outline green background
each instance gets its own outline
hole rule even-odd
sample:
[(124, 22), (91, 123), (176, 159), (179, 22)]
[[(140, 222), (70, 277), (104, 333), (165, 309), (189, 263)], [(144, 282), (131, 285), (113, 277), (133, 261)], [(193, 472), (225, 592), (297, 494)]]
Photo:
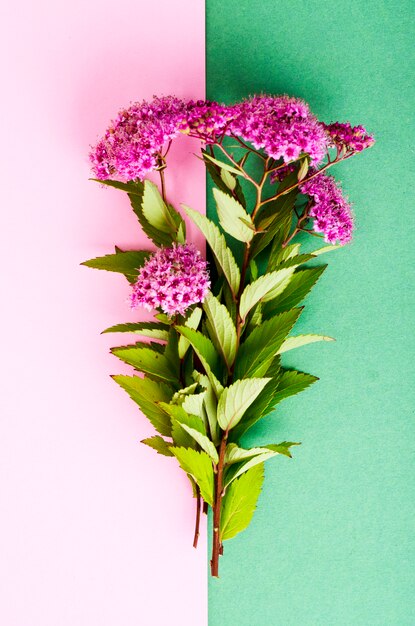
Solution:
[[(276, 416), (264, 420), (256, 431), (256, 441), (303, 441), (293, 460), (281, 458), (267, 462), (265, 485), (254, 520), (249, 529), (225, 545), (219, 580), (209, 580), (209, 626), (415, 626), (415, 542), (414, 538), (415, 488), (415, 437), (413, 380), (414, 240), (414, 54), (413, 50), (415, 5), (412, 1), (207, 0), (207, 97), (230, 102), (260, 91), (304, 97), (321, 120), (361, 122), (377, 135), (376, 147), (337, 167), (336, 173), (353, 203), (357, 227), (353, 244), (324, 258), (330, 266), (309, 297), (298, 330), (333, 335), (337, 343), (317, 344), (292, 352), (286, 363), (320, 376), (321, 381), (302, 394), (281, 404)], [(213, 215), (211, 197), (208, 210)]]

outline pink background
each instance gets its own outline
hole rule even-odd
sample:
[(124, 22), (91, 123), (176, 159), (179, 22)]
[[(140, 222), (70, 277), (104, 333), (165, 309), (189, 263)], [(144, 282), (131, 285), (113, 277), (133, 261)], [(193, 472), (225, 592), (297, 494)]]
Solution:
[[(25, 0), (8, 4), (2, 16), (1, 58), (6, 61), (2, 74), (2, 244), (2, 329), (1, 414), (0, 623), (5, 626), (203, 626), (207, 621), (206, 543), (203, 532), (198, 552), (192, 548), (194, 505), (186, 479), (173, 460), (163, 458), (138, 442), (154, 431), (126, 394), (111, 381), (109, 374), (127, 371), (107, 350), (126, 337), (98, 334), (109, 325), (134, 319), (125, 301), (129, 290), (123, 277), (78, 266), (82, 260), (112, 251), (114, 243), (125, 247), (142, 245), (135, 217), (122, 193), (103, 189), (88, 180), (87, 150), (120, 107), (132, 100), (173, 92), (179, 96), (204, 97), (204, 1), (196, 0), (145, 2), (123, 0), (113, 3), (98, 0), (62, 2)], [(204, 210), (204, 170), (191, 153), (198, 148), (181, 139), (171, 157), (180, 167), (167, 174), (170, 198)]]

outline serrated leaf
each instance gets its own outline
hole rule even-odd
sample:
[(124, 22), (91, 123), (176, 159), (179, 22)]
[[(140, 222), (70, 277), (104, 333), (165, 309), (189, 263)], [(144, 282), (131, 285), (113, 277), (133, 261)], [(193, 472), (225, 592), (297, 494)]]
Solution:
[(288, 337), (282, 344), (279, 349), (277, 353), (281, 354), (285, 352), (302, 346), (321, 341), (336, 341), (332, 337), (315, 334), (305, 334), (292, 337)]
[(209, 293), (205, 299), (203, 304), (203, 308), (207, 316), (207, 328), (210, 337), (219, 354), (221, 354), (229, 371), (235, 359), (237, 347), (237, 340), (236, 329), (227, 309), (216, 297)]
[(144, 190), (142, 200), (142, 210), (145, 217), (149, 224), (158, 230), (165, 233), (172, 234), (176, 233), (176, 226), (164, 201), (156, 185), (152, 182), (148, 180), (144, 180)]
[(132, 366), (137, 370), (167, 381), (177, 383), (177, 378), (170, 363), (163, 354), (155, 352), (149, 348), (132, 346), (119, 347), (113, 348), (110, 351), (124, 362)]
[(221, 394), (223, 387), (217, 378), (219, 362), (218, 355), (214, 346), (210, 339), (198, 331), (182, 326), (177, 326), (176, 330), (185, 337), (189, 341), (202, 364), (207, 374), (217, 396)]
[(270, 404), (275, 407), (282, 400), (299, 393), (318, 380), (318, 378), (312, 375), (294, 370), (286, 370), (279, 379), (279, 383), (276, 392), (272, 398)]
[(251, 458), (236, 464), (231, 465), (227, 470), (225, 475), (224, 484), (227, 489), (234, 481), (254, 467), (264, 463), (266, 461), (278, 454), (270, 450), (269, 451), (263, 450), (260, 454), (251, 456)]
[(213, 192), (216, 204), (219, 220), (222, 227), (226, 232), (236, 239), (246, 243), (251, 241), (254, 235), (255, 228), (249, 215), (242, 206), (236, 199), (214, 187)]
[(249, 408), (240, 422), (230, 433), (229, 440), (234, 442), (238, 442), (244, 433), (248, 430), (258, 421), (269, 413), (273, 407), (269, 408), (279, 383), (281, 372), (274, 374), (270, 382), (265, 387), (261, 393)]
[[(204, 159), (205, 166), (214, 184), (220, 189), (226, 193), (234, 196), (241, 203), (244, 208), (246, 208), (246, 201), (240, 184), (238, 178), (236, 178), (231, 174), (226, 172), (215, 165), (207, 159)], [(235, 184), (233, 188), (231, 189), (225, 184), (224, 180), (227, 176), (231, 176)], [(202, 150), (202, 155), (206, 152)], [(227, 181), (230, 182), (230, 179)]]
[(226, 431), (236, 426), (242, 418), (245, 412), (261, 392), (270, 380), (269, 378), (249, 378), (251, 379), (239, 380), (229, 387), (225, 388), (219, 399), (218, 405), (217, 416), (218, 422), (221, 428)]
[(267, 372), (270, 362), (277, 353), (283, 343), (285, 338), (296, 322), (301, 312), (301, 309), (293, 309), (267, 320), (255, 328), (241, 346), (239, 350), (234, 373), (236, 378), (248, 378), (254, 376), (262, 376)]
[(184, 400), (182, 404), (183, 408), (189, 413), (196, 415), (203, 419), (204, 415), (203, 410), (204, 401), (204, 397), (205, 393), (204, 392), (196, 394), (190, 394), (185, 396)]
[(285, 441), (278, 444), (270, 444), (259, 447), (256, 447), (248, 449), (242, 448), (233, 443), (228, 444), (225, 456), (225, 464), (228, 465), (241, 462), (256, 456), (266, 453), (268, 450), (291, 458), (290, 447), (301, 444), (294, 442), (285, 442)]
[(151, 253), (147, 251), (118, 251), (114, 254), (109, 254), (101, 257), (97, 257), (86, 261), (80, 264), (88, 267), (98, 269), (119, 273), (123, 274), (130, 283), (134, 283), (137, 278), (139, 269), (141, 268), (145, 261)]
[[(185, 326), (186, 326), (195, 330), (198, 328), (202, 315), (202, 308), (196, 307), (192, 312), (185, 322)], [(183, 359), (189, 347), (190, 343), (184, 336), (180, 336), (178, 345), (178, 349), (179, 357)]]
[(225, 170), (232, 173), (236, 175), (239, 175), (244, 174), (243, 173), (231, 165), (228, 164), (211, 156), (206, 152), (203, 152), (203, 157), (218, 166), (223, 170)]
[(318, 249), (312, 252), (313, 256), (319, 256), (326, 253), (343, 247), (342, 244), (336, 244), (334, 245), (328, 245)]
[(198, 431), (183, 423), (181, 423), (182, 428), (186, 431), (209, 456), (213, 461), (216, 465), (218, 463), (219, 459), (217, 451), (214, 445), (206, 435), (204, 435)]
[(217, 399), (211, 383), (208, 377), (196, 371), (194, 375), (199, 384), (205, 389), (204, 400), (204, 408), (206, 415), (212, 441), (216, 446), (219, 442), (219, 429), (217, 419)]
[(248, 471), (232, 483), (226, 491), (222, 503), (222, 510), (220, 528), (220, 540), (224, 541), (232, 538), (247, 527), (251, 521), (262, 486), (264, 475), (264, 468), (262, 463)]
[(273, 444), (256, 448), (249, 450), (245, 450), (246, 453), (253, 452), (255, 453), (242, 458), (238, 464), (233, 463), (231, 467), (227, 469), (225, 479), (225, 486), (227, 486), (240, 476), (251, 469), (251, 468), (272, 458), (280, 454), (291, 458), (291, 454), (288, 448), (294, 445), (299, 445), (298, 443), (284, 442), (280, 444)]
[(170, 419), (160, 407), (157, 403), (162, 402), (169, 402), (172, 396), (173, 391), (166, 385), (162, 383), (154, 381), (148, 378), (141, 378), (137, 376), (115, 375), (112, 379), (119, 384), (138, 405), (144, 414), (161, 435), (171, 436), (171, 424)]
[(182, 428), (182, 424), (189, 426), (201, 433), (205, 435), (206, 431), (204, 423), (198, 416), (189, 414), (182, 406), (161, 402), (159, 405), (161, 409), (170, 416), (171, 424), (171, 435), (175, 444), (175, 445), (183, 447), (195, 447), (195, 440)]
[(214, 491), (214, 476), (212, 462), (209, 456), (204, 452), (199, 452), (190, 448), (179, 447), (171, 449), (183, 470), (193, 478), (199, 487), (203, 499), (211, 506), (213, 505)]
[(205, 216), (200, 214), (189, 207), (183, 205), (187, 215), (189, 216), (203, 234), (216, 259), (216, 260), (224, 275), (235, 297), (238, 292), (240, 283), (240, 270), (231, 251), (227, 245), (224, 236), (216, 225)]
[(113, 180), (103, 180), (91, 178), (90, 180), (100, 183), (100, 184), (115, 188), (131, 194), (136, 195), (142, 196), (144, 189), (144, 184), (140, 181), (132, 181), (125, 183), (119, 181)]
[(220, 176), (223, 182), (229, 190), (233, 191), (235, 189), (237, 181), (234, 175), (233, 175), (228, 171), (226, 169), (222, 168), (220, 174)]
[(275, 314), (292, 308), (300, 303), (310, 291), (322, 274), (327, 266), (325, 265), (316, 267), (299, 270), (292, 275), (289, 283), (281, 294), (276, 297), (273, 301), (268, 303), (264, 310), (264, 317), (269, 317)]
[(273, 294), (278, 293), (279, 289), (283, 290), (287, 283), (287, 279), (290, 279), (294, 271), (292, 268), (288, 268), (268, 273), (262, 276), (250, 284), (246, 286), (241, 296), (240, 303), (240, 316), (244, 321), (248, 313), (257, 303), (266, 299), (272, 291)]
[(164, 456), (170, 456), (170, 457), (174, 456), (170, 448), (171, 444), (167, 442), (160, 436), (155, 436), (141, 440), (141, 444), (142, 443), (154, 449), (158, 453)]
[(167, 326), (163, 324), (154, 322), (141, 322), (137, 323), (127, 323), (114, 325), (102, 331), (102, 334), (109, 333), (120, 333), (129, 332), (151, 338), (167, 341), (169, 334)]

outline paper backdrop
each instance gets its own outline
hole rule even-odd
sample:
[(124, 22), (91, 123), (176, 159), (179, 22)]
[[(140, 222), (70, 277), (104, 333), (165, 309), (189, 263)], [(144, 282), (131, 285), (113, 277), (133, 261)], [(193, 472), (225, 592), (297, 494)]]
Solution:
[[(206, 544), (203, 532), (198, 552), (192, 549), (194, 506), (185, 476), (170, 462), (138, 442), (153, 430), (128, 397), (108, 376), (121, 371), (120, 362), (108, 352), (118, 338), (98, 333), (111, 324), (133, 319), (126, 301), (129, 289), (122, 277), (78, 266), (82, 260), (112, 251), (115, 242), (122, 247), (142, 244), (133, 214), (124, 196), (88, 181), (87, 150), (121, 107), (136, 99), (164, 93), (196, 98), (204, 96), (204, 3), (200, 0), (137, 2), (25, 0), (3, 5), (1, 18), (2, 112), (1, 341), (0, 514), (0, 625), (11, 626), (204, 626), (207, 622)], [(196, 148), (183, 141), (171, 155), (178, 166), (173, 177), (167, 174), (170, 198), (204, 210), (204, 169), (191, 154)]]
[(413, 165), (415, 138), (413, 116), (415, 100), (414, 73), (415, 6), (412, 1), (360, 0), (311, 2), (304, 0), (227, 0), (225, 17), (223, 0), (207, 0), (207, 97), (231, 101), (258, 91), (284, 93), (305, 98), (319, 117), (328, 122), (339, 119), (364, 124), (377, 136), (376, 146), (335, 169), (354, 205), (357, 227), (354, 244), (325, 258), (330, 266), (306, 302), (298, 330), (335, 336), (337, 343), (317, 344), (290, 353), (285, 362), (321, 377), (321, 381), (298, 396), (281, 404), (275, 417), (262, 421), (255, 441), (302, 441), (292, 460), (281, 458), (267, 462), (264, 490), (250, 528), (225, 546), (220, 579), (210, 581), (210, 626), (413, 626), (415, 622), (415, 509), (414, 330), (414, 200)]

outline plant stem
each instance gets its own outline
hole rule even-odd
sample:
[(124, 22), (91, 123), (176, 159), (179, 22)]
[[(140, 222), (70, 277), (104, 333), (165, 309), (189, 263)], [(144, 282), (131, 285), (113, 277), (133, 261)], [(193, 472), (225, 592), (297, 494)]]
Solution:
[(195, 530), (194, 534), (193, 547), (197, 549), (199, 535), (200, 533), (200, 523), (201, 503), (201, 499), (200, 490), (198, 486), (196, 488), (197, 493), (196, 500), (196, 509)]
[(219, 458), (217, 469), (215, 484), (215, 500), (213, 508), (213, 541), (211, 565), (211, 575), (215, 577), (219, 577), (219, 557), (221, 553), (220, 528), (221, 512), (223, 493), (223, 475), (225, 454), (228, 435), (228, 431), (226, 430), (223, 435), (220, 445)]
[(275, 195), (260, 202), (260, 207), (261, 207), (272, 201), (273, 201), (284, 195), (288, 193), (299, 186), (311, 180), (321, 173), (323, 172), (333, 165), (347, 159), (354, 155), (353, 151), (352, 153), (347, 153), (343, 156), (337, 156), (334, 160), (330, 161), (325, 165), (321, 168), (309, 176), (299, 181), (287, 188), (282, 192), (278, 193)]
[(163, 200), (166, 204), (167, 201), (166, 196), (165, 179), (164, 172), (165, 167), (161, 167), (159, 170), (160, 179), (161, 183), (161, 192)]

